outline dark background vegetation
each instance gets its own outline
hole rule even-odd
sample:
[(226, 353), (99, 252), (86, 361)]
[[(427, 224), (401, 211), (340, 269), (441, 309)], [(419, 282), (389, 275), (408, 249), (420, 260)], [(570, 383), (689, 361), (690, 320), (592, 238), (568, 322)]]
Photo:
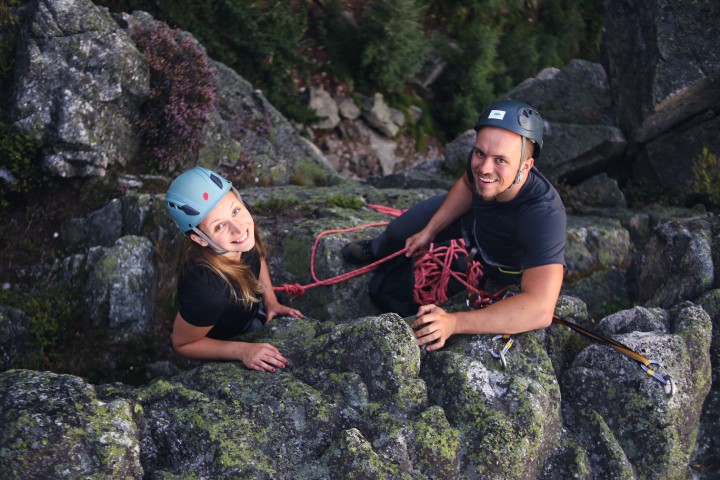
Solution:
[[(168, 138), (151, 124), (144, 126), (147, 157), (140, 160), (147, 172), (172, 175), (165, 159), (177, 152), (197, 152), (199, 134), (214, 95), (209, 80), (207, 57), (227, 64), (258, 88), (288, 118), (300, 124), (311, 124), (316, 119), (308, 107), (307, 86), (320, 84), (333, 95), (356, 96), (381, 92), (390, 105), (400, 109), (413, 105), (423, 108), (423, 120), (412, 133), (420, 146), (428, 135), (446, 143), (474, 123), (479, 109), (525, 79), (550, 66), (561, 67), (574, 57), (597, 61), (603, 21), (602, 0), (367, 0), (263, 1), (241, 0), (103, 0), (95, 2), (116, 13), (144, 10), (171, 27), (130, 33), (150, 64), (152, 94), (146, 106), (146, 121), (166, 125), (195, 125), (198, 129)], [(50, 265), (70, 254), (56, 235), (63, 220), (89, 213), (121, 194), (116, 184), (106, 179), (64, 179), (48, 177), (40, 167), (42, 142), (10, 126), (11, 87), (18, 32), (14, 9), (22, 0), (0, 1), (0, 127), (0, 167), (12, 173), (18, 182), (0, 181), (0, 304), (19, 308), (31, 318), (31, 333), (39, 353), (34, 368), (77, 374), (96, 382), (120, 380), (133, 383), (133, 378), (116, 378), (112, 372), (133, 371), (132, 365), (107, 367), (114, 354), (79, 315), (75, 300), (79, 293), (45, 280)], [(414, 80), (433, 51), (447, 62), (442, 75), (426, 89)], [(173, 117), (172, 102), (187, 84), (196, 107), (193, 118)], [(174, 76), (153, 68), (153, 56), (159, 47), (165, 49), (164, 56), (175, 57), (185, 73)], [(167, 357), (167, 345), (126, 345), (142, 351), (144, 362)], [(177, 29), (190, 31), (207, 51), (207, 56), (177, 36)]]
[[(230, 66), (264, 93), (271, 103), (289, 118), (301, 122), (313, 120), (303, 88), (314, 83), (324, 84), (331, 91), (340, 86), (348, 94), (381, 92), (397, 103), (412, 97), (428, 104), (436, 134), (450, 140), (474, 122), (478, 109), (545, 67), (561, 67), (575, 57), (597, 62), (603, 19), (602, 0), (352, 0), (280, 1), (219, 0), (208, 2), (197, 0), (99, 0), (98, 4), (106, 6), (113, 12), (145, 11), (175, 27), (191, 32), (207, 50), (209, 56)], [(443, 75), (426, 90), (412, 81), (423, 65), (430, 46), (448, 62)], [(352, 18), (342, 12), (352, 12)]]

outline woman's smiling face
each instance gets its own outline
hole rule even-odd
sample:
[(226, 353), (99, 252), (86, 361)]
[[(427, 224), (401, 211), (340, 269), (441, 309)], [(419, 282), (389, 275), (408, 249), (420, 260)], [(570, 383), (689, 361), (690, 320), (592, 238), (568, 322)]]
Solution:
[[(231, 189), (217, 204), (200, 223), (199, 228), (220, 247), (230, 252), (246, 252), (252, 249), (255, 244), (253, 218), (239, 197)], [(193, 239), (205, 247), (209, 244), (197, 236)]]

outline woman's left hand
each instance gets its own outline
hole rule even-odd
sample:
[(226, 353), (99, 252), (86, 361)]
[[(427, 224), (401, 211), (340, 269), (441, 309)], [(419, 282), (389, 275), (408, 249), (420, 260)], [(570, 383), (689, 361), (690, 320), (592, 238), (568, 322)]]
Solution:
[(272, 305), (266, 305), (267, 315), (267, 321), (265, 322), (269, 322), (276, 316), (280, 316), (284, 315), (293, 317), (298, 318), (304, 318), (304, 316), (299, 310), (285, 306), (278, 302)]

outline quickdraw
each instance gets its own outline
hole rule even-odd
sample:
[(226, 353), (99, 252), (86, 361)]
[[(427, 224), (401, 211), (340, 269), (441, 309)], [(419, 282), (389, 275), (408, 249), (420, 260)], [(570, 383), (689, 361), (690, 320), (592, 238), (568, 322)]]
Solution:
[[(663, 385), (665, 393), (668, 397), (672, 397), (677, 391), (677, 384), (662, 363), (656, 360), (652, 360), (611, 338), (591, 331), (553, 314), (553, 323), (561, 324), (591, 339), (598, 341), (615, 349), (639, 363), (645, 373)], [(499, 360), (503, 368), (507, 368), (507, 353), (516, 340), (511, 334), (493, 336), (490, 352), (493, 357)], [(514, 294), (508, 287), (506, 287), (495, 294), (468, 294), (467, 306), (474, 308), (482, 308)], [(500, 350), (499, 345), (501, 341), (506, 342)]]
[[(589, 338), (593, 339), (612, 347), (640, 364), (642, 369), (651, 377), (659, 382), (664, 386), (665, 392), (668, 397), (672, 397), (677, 392), (677, 387), (675, 381), (660, 362), (655, 360), (651, 360), (640, 354), (623, 344), (609, 337), (592, 332), (574, 323), (554, 315), (553, 322), (564, 325)], [(658, 372), (659, 368), (663, 370), (664, 374)]]
[[(512, 336), (512, 335), (506, 334), (494, 336), (492, 342), (492, 346), (490, 350), (491, 355), (496, 358), (501, 362), (503, 369), (507, 369), (507, 361), (505, 355), (513, 345), (515, 341), (515, 337)], [(501, 350), (498, 349), (498, 344), (500, 340), (505, 341), (505, 344)]]

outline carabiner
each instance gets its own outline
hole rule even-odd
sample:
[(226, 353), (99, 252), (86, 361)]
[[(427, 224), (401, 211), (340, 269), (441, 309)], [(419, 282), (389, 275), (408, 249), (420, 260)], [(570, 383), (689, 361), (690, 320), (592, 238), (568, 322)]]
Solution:
[[(500, 360), (503, 369), (507, 369), (507, 363), (505, 355), (513, 345), (515, 338), (508, 334), (493, 336), (492, 342), (492, 346), (490, 350), (491, 355), (496, 358)], [(499, 340), (507, 341), (501, 351), (497, 349), (497, 344)]]
[[(668, 397), (672, 397), (676, 393), (677, 389), (675, 381), (660, 362), (655, 360), (649, 360), (649, 365), (641, 364), (642, 369), (650, 376), (663, 384), (665, 392)], [(658, 368), (665, 370), (665, 375), (658, 374)], [(654, 366), (657, 368), (650, 368)]]

